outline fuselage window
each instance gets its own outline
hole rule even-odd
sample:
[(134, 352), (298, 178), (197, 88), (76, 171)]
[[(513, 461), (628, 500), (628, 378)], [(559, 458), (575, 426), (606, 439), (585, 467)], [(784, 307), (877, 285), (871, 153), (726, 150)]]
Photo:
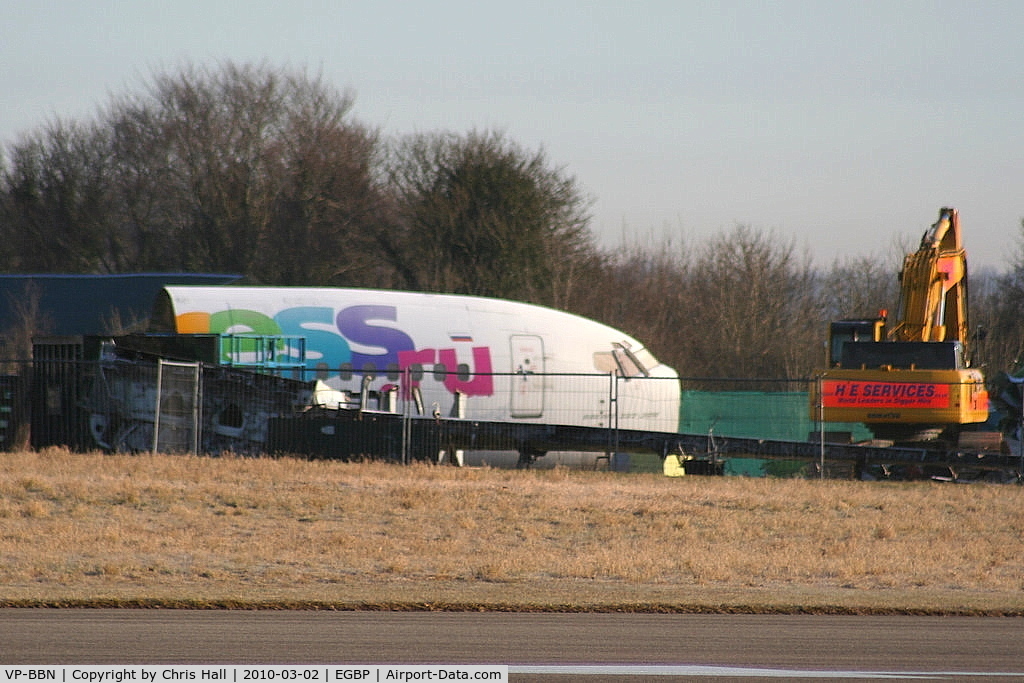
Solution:
[(389, 363), (386, 371), (388, 380), (393, 382), (399, 380), (401, 372), (399, 365), (396, 363)]
[(322, 380), (326, 380), (329, 375), (329, 365), (325, 362), (318, 362), (316, 365), (316, 379)]
[(422, 365), (418, 363), (414, 363), (409, 366), (410, 381), (419, 383), (423, 378), (425, 373)]
[(434, 365), (433, 372), (434, 379), (439, 382), (444, 382), (447, 376), (447, 369), (444, 363), (438, 363)]

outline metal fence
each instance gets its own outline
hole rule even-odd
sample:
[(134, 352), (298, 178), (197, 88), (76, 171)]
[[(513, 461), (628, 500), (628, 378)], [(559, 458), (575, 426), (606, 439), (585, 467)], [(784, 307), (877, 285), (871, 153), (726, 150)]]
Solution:
[[(795, 381), (625, 377), (614, 374), (463, 373), (407, 370), (395, 373), (334, 375), (297, 368), (280, 369), (277, 374), (212, 364), (113, 356), (99, 361), (83, 360), (79, 349), (57, 345), (31, 362), (5, 362), (8, 374), (0, 381), (0, 449), (62, 447), (83, 451), (191, 453), (284, 454), (343, 459), (377, 458), (398, 461), (444, 461), (505, 466), (546, 453), (537, 465), (616, 466), (623, 433), (639, 431), (706, 436), (706, 451), (691, 455), (714, 457), (717, 438), (749, 438), (790, 442), (863, 441), (873, 436), (862, 424), (823, 423), (815, 419), (813, 380)], [(729, 458), (735, 474), (776, 474), (800, 470), (808, 463), (743, 464), (740, 458)], [(545, 444), (524, 454), (524, 442)], [(458, 425), (472, 425), (474, 431), (457, 432)]]
[(326, 377), (319, 372), (293, 368), (276, 374), (210, 364), (115, 358), (102, 361), (85, 361), (73, 356), (38, 359), (24, 365), (11, 382), (21, 388), (7, 402), (25, 406), (32, 448), (63, 446), (76, 450), (100, 449), (117, 452), (185, 452), (254, 454), (293, 454), (337, 458), (381, 458), (404, 461), (448, 459), (494, 462), (520, 455), (521, 431), (494, 428), (480, 437), (479, 449), (454, 448), (444, 443), (445, 431), (430, 428), (442, 423), (467, 422), (533, 427), (556, 425), (588, 427), (587, 438), (571, 437), (563, 453), (544, 462), (570, 463), (584, 451), (592, 461), (615, 451), (618, 430), (644, 430), (676, 433), (679, 423), (679, 383), (673, 378), (625, 378), (612, 374), (477, 373), (469, 376), (446, 372), (418, 373), (410, 369), (396, 375), (353, 374), (349, 377)]

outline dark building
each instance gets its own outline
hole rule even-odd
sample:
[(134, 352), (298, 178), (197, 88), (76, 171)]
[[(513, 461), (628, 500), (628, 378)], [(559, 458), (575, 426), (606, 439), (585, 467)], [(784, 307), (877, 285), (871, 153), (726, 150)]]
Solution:
[(82, 335), (100, 335), (124, 332), (125, 327), (147, 320), (158, 292), (166, 285), (219, 285), (235, 283), (243, 276), (222, 274), (161, 273), (94, 275), (31, 274), (17, 275), (0, 275), (0, 335), (8, 335), (13, 330), (32, 325), (32, 334), (61, 336)]

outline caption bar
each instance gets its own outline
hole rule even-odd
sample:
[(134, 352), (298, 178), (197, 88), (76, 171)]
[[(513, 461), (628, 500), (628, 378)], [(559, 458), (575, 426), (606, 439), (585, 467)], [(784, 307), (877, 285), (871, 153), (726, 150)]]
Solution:
[(283, 682), (344, 683), (353, 681), (409, 683), (423, 681), (487, 681), (508, 683), (508, 665), (357, 665), (345, 664), (340, 665), (116, 665), (50, 666), (40, 665), (0, 666), (0, 683), (164, 683), (175, 682), (198, 683), (274, 683)]

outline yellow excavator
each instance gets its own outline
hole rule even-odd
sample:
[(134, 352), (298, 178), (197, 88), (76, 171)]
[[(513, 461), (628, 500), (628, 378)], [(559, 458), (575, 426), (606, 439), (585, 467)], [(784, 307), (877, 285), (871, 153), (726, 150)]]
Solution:
[(941, 208), (938, 221), (925, 232), (918, 250), (906, 256), (900, 274), (900, 303), (897, 318), (891, 325), (885, 310), (875, 319), (839, 320), (830, 324), (827, 369), (821, 373), (811, 400), (812, 419), (827, 422), (864, 423), (878, 440), (906, 443), (940, 439), (955, 445), (964, 426), (984, 422), (988, 416), (988, 396), (982, 372), (969, 366), (967, 311), (967, 266), (957, 209)]

